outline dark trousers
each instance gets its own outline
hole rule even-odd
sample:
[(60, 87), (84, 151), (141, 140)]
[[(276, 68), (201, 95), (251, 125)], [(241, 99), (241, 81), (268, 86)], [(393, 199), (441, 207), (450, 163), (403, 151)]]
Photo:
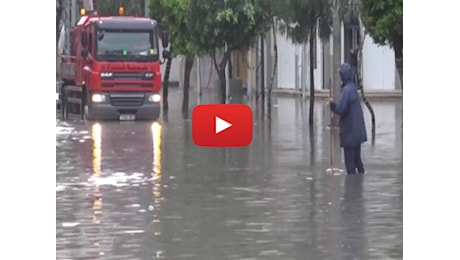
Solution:
[(344, 158), (347, 174), (351, 174), (360, 173), (360, 174), (364, 173), (364, 168), (363, 163), (361, 157), (361, 145), (354, 147), (347, 147), (343, 148), (344, 152)]

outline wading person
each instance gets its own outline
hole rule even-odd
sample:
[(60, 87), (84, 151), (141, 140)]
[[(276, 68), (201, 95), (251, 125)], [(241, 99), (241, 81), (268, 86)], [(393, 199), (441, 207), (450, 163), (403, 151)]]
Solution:
[(332, 98), (330, 101), (330, 107), (333, 112), (339, 116), (340, 120), (340, 145), (343, 149), (344, 153), (344, 158), (347, 174), (364, 173), (364, 168), (361, 156), (361, 144), (367, 141), (367, 136), (363, 113), (361, 105), (361, 99), (359, 95), (358, 90), (353, 78), (354, 74), (354, 70), (350, 64), (346, 63), (341, 65), (339, 70), (342, 82), (341, 89), (341, 94), (339, 99), (336, 103)]

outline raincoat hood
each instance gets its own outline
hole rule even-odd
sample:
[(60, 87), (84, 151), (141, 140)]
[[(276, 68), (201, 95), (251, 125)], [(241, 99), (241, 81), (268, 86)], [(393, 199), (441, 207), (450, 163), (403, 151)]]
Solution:
[(346, 63), (345, 63), (341, 65), (339, 70), (342, 82), (345, 84), (353, 81), (353, 69), (350, 64)]

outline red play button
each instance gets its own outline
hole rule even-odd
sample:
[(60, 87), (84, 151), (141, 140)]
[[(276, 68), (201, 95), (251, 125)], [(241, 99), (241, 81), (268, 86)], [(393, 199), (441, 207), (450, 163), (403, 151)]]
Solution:
[(252, 140), (252, 131), (253, 127), (252, 116), (252, 112), (250, 107), (245, 105), (237, 105), (233, 104), (219, 105), (214, 104), (210, 105), (200, 105), (194, 108), (192, 115), (192, 133), (194, 143), (199, 146), (215, 146), (219, 147), (242, 146), (246, 146), (250, 144)]

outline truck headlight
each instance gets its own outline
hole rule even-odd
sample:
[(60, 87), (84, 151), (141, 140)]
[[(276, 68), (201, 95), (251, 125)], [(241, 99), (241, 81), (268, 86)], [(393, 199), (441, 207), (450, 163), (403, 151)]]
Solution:
[(161, 95), (159, 94), (153, 94), (149, 96), (149, 102), (153, 102), (156, 103), (160, 102), (161, 98)]
[(92, 94), (92, 99), (91, 97), (92, 102), (97, 103), (101, 103), (106, 101), (106, 96), (102, 94)]

